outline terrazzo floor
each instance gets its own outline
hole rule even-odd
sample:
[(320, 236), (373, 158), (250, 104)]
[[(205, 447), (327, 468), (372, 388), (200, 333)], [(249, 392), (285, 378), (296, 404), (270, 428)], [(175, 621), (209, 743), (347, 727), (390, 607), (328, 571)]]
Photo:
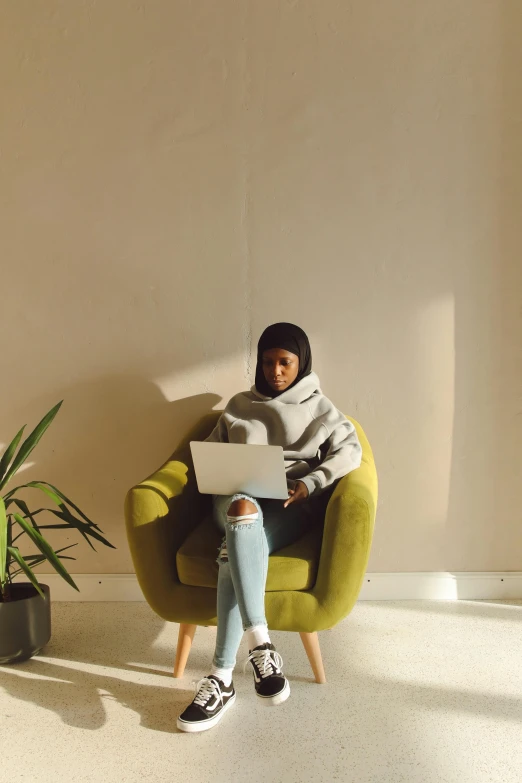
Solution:
[[(283, 656), (292, 691), (289, 702), (270, 710), (256, 703), (250, 674), (239, 668), (234, 679), (238, 696), (237, 703), (214, 730), (189, 736), (176, 730), (176, 716), (192, 697), (191, 681), (207, 673), (216, 629), (198, 628), (184, 679), (175, 681), (171, 675), (178, 626), (162, 622), (145, 603), (54, 603), (52, 640), (41, 654), (22, 664), (0, 667), (0, 783), (139, 783), (144, 781), (202, 783), (225, 781), (287, 783), (346, 781), (357, 783), (516, 783), (522, 781), (522, 602), (432, 601), (360, 602), (341, 625), (320, 635), (328, 685), (315, 685), (298, 634), (274, 633), (273, 640)], [(243, 645), (238, 661), (247, 654)]]

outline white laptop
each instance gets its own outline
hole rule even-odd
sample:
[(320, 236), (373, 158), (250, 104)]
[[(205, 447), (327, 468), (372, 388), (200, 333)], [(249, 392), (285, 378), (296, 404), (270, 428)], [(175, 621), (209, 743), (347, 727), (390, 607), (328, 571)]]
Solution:
[(190, 445), (199, 493), (205, 494), (230, 495), (237, 493), (244, 493), (257, 498), (287, 499), (289, 495), (282, 447), (278, 446), (191, 441)]

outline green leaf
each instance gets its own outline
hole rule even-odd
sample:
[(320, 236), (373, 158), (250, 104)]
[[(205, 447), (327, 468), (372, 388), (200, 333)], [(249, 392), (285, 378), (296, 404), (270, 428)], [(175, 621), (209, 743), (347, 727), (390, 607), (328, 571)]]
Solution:
[(72, 578), (59, 559), (53, 549), (40, 533), (35, 530), (23, 517), (15, 513), (13, 515), (18, 524), (21, 526), (33, 541), (37, 547), (46, 557), (49, 562), (62, 577), (66, 581), (79, 592), (79, 589)]
[(13, 501), (16, 506), (21, 510), (24, 515), (24, 518), (29, 518), (34, 528), (39, 532), (39, 527), (34, 519), (34, 515), (29, 509), (27, 505), (23, 500), (14, 497)]
[[(13, 571), (11, 571), (11, 578), (14, 580), (22, 571), (21, 569), (16, 569)], [(42, 559), (38, 561), (30, 563), (31, 567), (35, 567), (45, 560), (44, 555), (40, 556)], [(76, 558), (65, 556), (60, 556), (60, 559), (75, 560), (76, 560)]]
[[(66, 528), (70, 530), (71, 526), (68, 524), (64, 524), (62, 525), (49, 525), (41, 527), (40, 530), (47, 528), (48, 529), (55, 529)], [(81, 531), (81, 535), (94, 551), (96, 551), (95, 547), (91, 543), (86, 535)], [(13, 543), (22, 535), (24, 534), (24, 530), (13, 539)]]
[[(100, 532), (102, 532), (100, 527), (93, 522), (63, 493), (56, 487), (48, 482), (42, 481), (34, 481), (36, 482), (31, 482), (26, 486), (38, 488), (43, 491), (56, 502), (55, 503), (61, 507), (66, 503), (74, 509), (85, 521), (88, 525), (93, 527)], [(60, 500), (65, 502), (61, 504)]]
[(7, 577), (7, 548), (8, 524), (4, 500), (0, 495), (0, 585), (4, 585)]
[[(40, 485), (46, 483), (44, 482), (33, 481), (28, 483), (17, 486), (13, 488), (8, 492), (4, 496), (4, 500), (6, 501), (6, 505), (10, 503), (14, 502), (14, 495), (19, 491), (28, 488), (36, 488), (41, 489)], [(53, 496), (54, 499), (54, 493)]]
[(77, 506), (63, 493), (56, 487), (48, 482), (37, 482), (40, 484), (44, 484), (51, 488), (62, 500), (70, 506), (88, 523), (94, 527), (101, 532), (100, 528), (85, 515), (78, 506)]
[(19, 551), (17, 547), (8, 547), (9, 552), (13, 558), (19, 565), (21, 569), (29, 579), (35, 588), (42, 597), (43, 598), (45, 597), (40, 587), (36, 578), (28, 564), (24, 560)]
[[(102, 536), (93, 529), (94, 525), (91, 523), (88, 524), (77, 519), (70, 511), (61, 500), (60, 496), (46, 486), (44, 482), (30, 482), (15, 489), (32, 488), (37, 488), (44, 492), (47, 496), (53, 500), (61, 510), (46, 509), (67, 522), (70, 527), (76, 527), (94, 551), (96, 551), (94, 547), (87, 537), (89, 535), (111, 548), (116, 548)], [(40, 526), (41, 529), (49, 526)], [(12, 493), (8, 493), (7, 497)]]
[[(13, 503), (13, 497), (17, 491), (28, 488), (34, 488), (39, 489), (49, 496), (57, 505), (61, 505), (61, 499), (69, 504), (88, 524), (101, 532), (101, 528), (93, 522), (64, 494), (53, 485), (48, 482), (35, 480), (19, 486), (15, 487), (5, 495), (6, 505)], [(33, 512), (33, 517), (37, 512)], [(39, 509), (43, 511), (48, 509)]]
[(53, 491), (46, 486), (45, 482), (33, 481), (25, 485), (25, 487), (30, 488), (35, 488), (40, 490), (44, 492), (48, 497), (52, 499), (55, 504), (59, 506), (62, 505), (62, 501), (60, 497)]
[(90, 536), (107, 546), (115, 549), (117, 548), (113, 545), (99, 533), (90, 526), (80, 520), (76, 519), (64, 506), (61, 506), (61, 512), (53, 509), (49, 509), (55, 516), (68, 522), (68, 526), (76, 528), (86, 539), (92, 548), (95, 549), (91, 542), (86, 537)]
[[(75, 517), (62, 501), (62, 494), (54, 487), (46, 482), (36, 481), (32, 481), (14, 488), (4, 496), (7, 503), (15, 502), (14, 494), (18, 491), (27, 488), (33, 488), (38, 489), (43, 492), (59, 507), (60, 511), (51, 508), (45, 509), (40, 509), (32, 514), (34, 516), (44, 510), (49, 511), (61, 519), (67, 524), (59, 525), (38, 525), (39, 529), (56, 529), (68, 527), (76, 528), (94, 551), (96, 550), (89, 538), (89, 536), (99, 541), (110, 548), (117, 549), (106, 538), (96, 531), (102, 530), (89, 520), (88, 522), (83, 522)], [(83, 518), (87, 519), (81, 511)]]
[[(13, 503), (18, 503), (19, 499), (14, 497), (5, 495), (4, 497), (6, 509)], [(50, 509), (43, 507), (29, 513), (34, 517), (43, 512)]]
[[(43, 554), (34, 554), (30, 555), (22, 555), (28, 563), (30, 559), (44, 559), (47, 557)], [(64, 546), (55, 551), (58, 556), (60, 553), (78, 545), (77, 541), (76, 543)], [(75, 560), (76, 558), (63, 555), (59, 556), (63, 559), (70, 559)]]
[(10, 464), (23, 433), (26, 425), (24, 425), (17, 434), (5, 451), (0, 462), (0, 480), (3, 478)]
[[(35, 554), (31, 555), (23, 555), (26, 562), (33, 568), (45, 561), (47, 559), (45, 555), (41, 554)], [(71, 560), (76, 560), (76, 558), (59, 554), (60, 553), (72, 547), (77, 546), (77, 543), (70, 545), (66, 546), (58, 550), (56, 550), (56, 554), (59, 556), (60, 560), (64, 559)], [(21, 569), (13, 571), (10, 577), (15, 578), (21, 571)]]
[(94, 551), (96, 551), (94, 546), (87, 537), (86, 533), (92, 534), (95, 538), (97, 535), (88, 524), (76, 519), (65, 505), (61, 502), (61, 498), (43, 484), (39, 482), (31, 482), (25, 486), (39, 489), (52, 499), (60, 509), (60, 511), (53, 509), (47, 509), (52, 513), (65, 521), (68, 527), (73, 527), (79, 530), (79, 531)]
[[(34, 481), (27, 484), (24, 488), (37, 488), (44, 492), (47, 496), (53, 500), (60, 510), (48, 509), (52, 513), (67, 522), (71, 527), (75, 527), (84, 536), (91, 547), (96, 551), (93, 545), (85, 536), (91, 536), (108, 547), (116, 549), (117, 548), (113, 545), (98, 532), (100, 528), (92, 522), (83, 522), (75, 517), (62, 501), (61, 493), (54, 487), (49, 490), (50, 485), (45, 482)], [(86, 517), (82, 514), (85, 519)]]
[[(46, 556), (42, 554), (37, 555), (23, 555), (24, 559), (33, 567), (37, 566), (46, 560)], [(71, 556), (59, 555), (59, 560), (71, 560), (75, 562), (76, 558)]]
[(13, 461), (10, 467), (5, 474), (0, 480), (0, 488), (1, 490), (17, 471), (27, 458), (36, 446), (47, 429), (52, 422), (61, 406), (63, 401), (61, 401), (49, 411), (23, 443), (17, 455)]
[[(71, 527), (77, 527), (68, 523), (63, 523), (61, 524), (48, 524), (39, 526), (39, 530), (52, 529), (66, 529), (71, 530)], [(93, 550), (96, 551), (95, 549), (85, 534), (81, 529), (80, 532), (81, 534), (90, 545)], [(17, 538), (24, 534), (23, 529), (13, 540), (13, 542), (17, 540)], [(59, 515), (59, 512), (51, 509), (46, 509), (51, 513)]]

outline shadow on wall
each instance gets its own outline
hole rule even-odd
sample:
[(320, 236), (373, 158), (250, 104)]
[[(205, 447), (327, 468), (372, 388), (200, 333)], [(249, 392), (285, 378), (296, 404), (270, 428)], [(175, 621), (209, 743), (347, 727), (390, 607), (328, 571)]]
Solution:
[[(498, 61), (489, 63), (481, 89), (491, 104), (485, 125), (468, 140), (463, 173), (469, 177), (470, 192), (480, 183), (484, 195), (473, 202), (461, 230), (462, 249), (471, 256), (467, 266), (457, 265), (455, 285), (455, 415), (444, 563), (447, 570), (502, 571), (520, 570), (520, 548), (514, 547), (520, 522), (520, 445), (522, 438), (522, 264), (520, 260), (520, 209), (522, 202), (522, 137), (520, 133), (521, 96), (519, 75), (522, 70), (522, 17), (518, 3), (499, 3), (498, 8)], [(481, 126), (480, 118), (475, 118), (473, 128)], [(454, 219), (462, 221), (461, 212)]]
[[(19, 474), (17, 484), (40, 478), (54, 483), (78, 504), (83, 511), (101, 526), (109, 541), (120, 550), (117, 555), (118, 568), (114, 568), (114, 551), (100, 545), (95, 553), (85, 545), (79, 536), (57, 530), (49, 531), (49, 539), (55, 548), (66, 543), (81, 542), (72, 553), (78, 561), (68, 565), (71, 572), (124, 572), (133, 570), (128, 553), (123, 520), (123, 500), (128, 489), (158, 468), (174, 451), (179, 441), (195, 423), (221, 401), (221, 396), (210, 393), (198, 394), (169, 402), (152, 382), (130, 375), (101, 378), (73, 386), (61, 392), (65, 402), (57, 417), (34, 452), (34, 464)], [(42, 416), (57, 400), (46, 397), (39, 402), (32, 400), (29, 408), (32, 412), (28, 429), (34, 425), (34, 411), (39, 410)], [(28, 500), (35, 501), (35, 491), (28, 490)], [(17, 413), (25, 423), (24, 411)], [(39, 573), (50, 572), (50, 569), (39, 569)]]

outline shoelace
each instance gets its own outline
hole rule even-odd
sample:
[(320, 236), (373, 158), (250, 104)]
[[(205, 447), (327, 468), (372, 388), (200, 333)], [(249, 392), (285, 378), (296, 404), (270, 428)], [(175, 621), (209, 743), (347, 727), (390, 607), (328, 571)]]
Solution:
[(195, 680), (193, 683), (195, 694), (194, 703), (200, 706), (204, 707), (213, 695), (217, 696), (222, 704), (223, 700), (223, 696), (219, 687), (216, 681), (207, 677), (205, 677), (197, 682)]
[(248, 663), (251, 662), (255, 664), (262, 679), (272, 675), (281, 673), (283, 662), (281, 655), (277, 651), (266, 649), (260, 650), (253, 650), (249, 655), (244, 665), (244, 671)]

